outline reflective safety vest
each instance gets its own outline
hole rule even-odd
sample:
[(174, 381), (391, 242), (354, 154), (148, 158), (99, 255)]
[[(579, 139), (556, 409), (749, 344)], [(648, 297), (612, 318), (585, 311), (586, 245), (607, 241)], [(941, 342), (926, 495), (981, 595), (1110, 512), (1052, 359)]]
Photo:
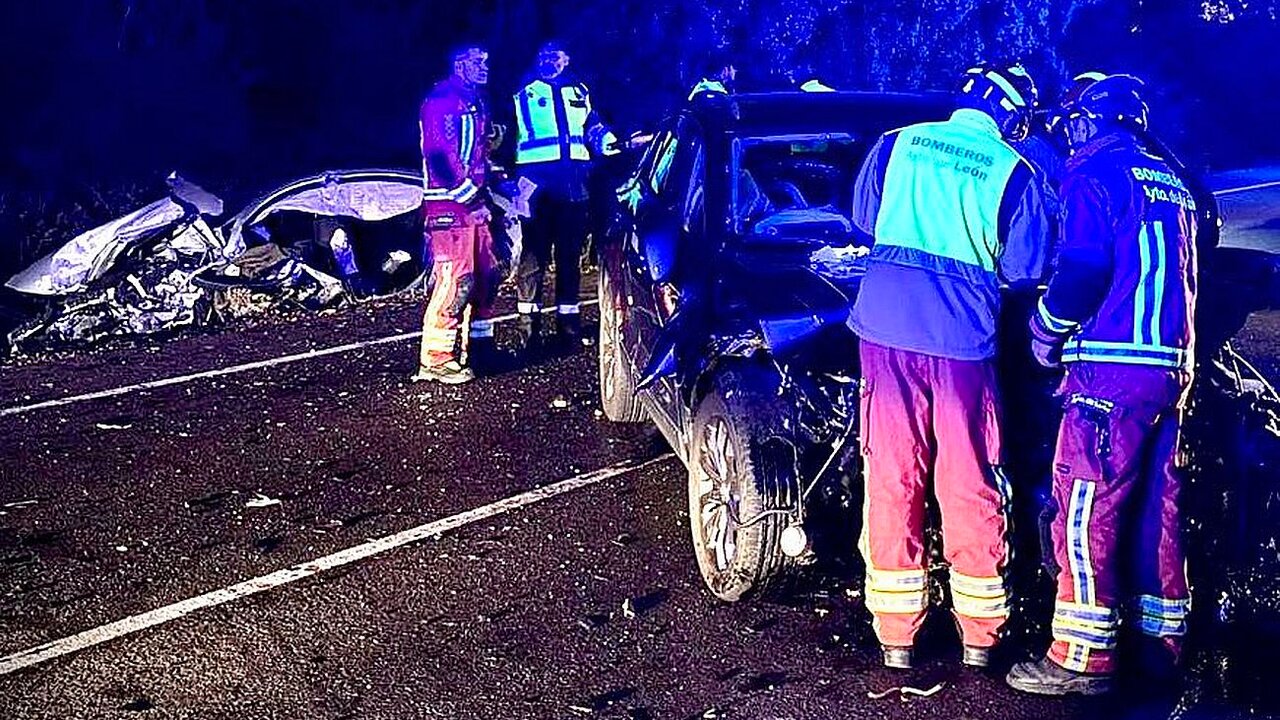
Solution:
[(728, 91), (722, 82), (704, 78), (694, 85), (689, 94), (687, 99), (692, 100), (700, 94), (705, 93), (728, 94)]
[(538, 79), (531, 82), (514, 95), (518, 131), (516, 147), (516, 163), (521, 165), (562, 160), (590, 161), (592, 148), (599, 153), (611, 154), (618, 151), (610, 147), (617, 139), (607, 131), (592, 110), (589, 93), (585, 85), (578, 83), (560, 85)]
[(994, 122), (975, 110), (958, 110), (949, 121), (913, 125), (899, 131), (885, 173), (883, 195), (875, 226), (876, 250), (883, 254), (892, 247), (897, 260), (938, 272), (971, 279), (975, 284), (996, 286), (997, 258), (1001, 252), (1000, 208), (1015, 167), (1026, 162), (1002, 140)]
[(803, 92), (815, 93), (826, 92), (836, 92), (835, 88), (826, 85), (816, 78), (806, 81), (799, 86), (799, 90)]

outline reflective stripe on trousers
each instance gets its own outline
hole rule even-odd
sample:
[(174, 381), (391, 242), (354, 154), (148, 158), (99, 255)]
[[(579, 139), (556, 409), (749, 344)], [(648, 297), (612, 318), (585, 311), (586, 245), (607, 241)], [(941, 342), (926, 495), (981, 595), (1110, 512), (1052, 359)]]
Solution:
[(864, 341), (860, 343), (863, 375), (861, 446), (864, 461), (866, 489), (859, 545), (867, 567), (866, 588), (868, 609), (873, 613), (875, 631), (883, 645), (911, 646), (925, 614), (927, 604), (924, 535), (927, 478), (932, 477), (942, 517), (945, 556), (950, 564), (955, 613), (967, 645), (991, 647), (1007, 615), (1007, 597), (1001, 575), (1006, 561), (1004, 500), (997, 470), (1000, 457), (997, 389), (993, 363), (952, 360), (884, 347)]
[[(1076, 672), (1107, 673), (1114, 671), (1122, 585), (1136, 585), (1139, 630), (1148, 635), (1179, 639), (1185, 632), (1189, 601), (1180, 536), (1179, 495), (1181, 480), (1175, 465), (1185, 378), (1180, 373), (1162, 368), (1103, 363), (1070, 363), (1061, 390), (1066, 406), (1058, 437), (1054, 467), (1054, 501), (1057, 511), (1052, 528), (1055, 555), (1059, 569), (1050, 659)], [(1118, 547), (1132, 545), (1133, 557), (1120, 557)]]
[(465, 321), (469, 312), (473, 324), (484, 325), (493, 315), (493, 306), (501, 276), (500, 265), (494, 253), (489, 227), (482, 225), (460, 226), (427, 231), (427, 240), (430, 244), (432, 259), (432, 292), (424, 311), (422, 340), (420, 345), (419, 362), (421, 367), (433, 367), (452, 360), (463, 361), (467, 338)]

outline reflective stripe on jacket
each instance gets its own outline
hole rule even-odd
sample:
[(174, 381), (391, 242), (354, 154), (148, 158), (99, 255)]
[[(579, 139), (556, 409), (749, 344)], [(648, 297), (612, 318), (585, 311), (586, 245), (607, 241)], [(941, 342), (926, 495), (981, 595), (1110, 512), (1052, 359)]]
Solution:
[(722, 82), (704, 78), (694, 85), (689, 94), (687, 99), (691, 101), (697, 96), (703, 93), (728, 94), (728, 90)]
[(563, 83), (538, 79), (531, 82), (514, 95), (517, 123), (516, 164), (523, 165), (564, 160), (589, 161), (593, 152), (600, 154), (616, 154), (616, 137), (608, 131), (592, 108), (588, 89), (582, 83)]
[(424, 178), (424, 209), (429, 227), (467, 224), (469, 211), (483, 204), (481, 190), (484, 185), (488, 151), (486, 142), (489, 126), (487, 109), (478, 93), (465, 87), (456, 77), (452, 76), (437, 85), (423, 102), (420, 112), (420, 133)]
[(861, 337), (888, 347), (962, 360), (981, 360), (994, 356), (1001, 282), (1015, 284), (1040, 280), (1047, 262), (1047, 221), (1042, 190), (1027, 162), (1003, 140), (993, 119), (976, 110), (960, 109), (948, 121), (922, 123), (885, 134), (867, 156), (855, 186), (853, 216), (855, 227), (875, 241), (849, 324)]
[(1184, 180), (1162, 159), (1147, 152), (1128, 133), (1118, 133), (1091, 141), (1070, 160), (1062, 189), (1063, 218), (1062, 245), (1057, 268), (1039, 308), (1041, 320), (1053, 331), (1074, 333), (1064, 346), (1063, 362), (1091, 361), (1191, 369), (1194, 349), (1194, 311), (1197, 281), (1196, 204)]

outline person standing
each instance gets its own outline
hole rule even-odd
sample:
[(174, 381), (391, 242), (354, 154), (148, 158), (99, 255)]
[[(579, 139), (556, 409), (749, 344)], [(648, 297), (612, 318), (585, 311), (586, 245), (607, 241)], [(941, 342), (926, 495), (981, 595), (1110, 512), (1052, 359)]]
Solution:
[(861, 445), (866, 486), (860, 547), (866, 566), (866, 601), (887, 667), (911, 668), (914, 639), (927, 611), (927, 582), (924, 534), (927, 489), (931, 481), (941, 513), (944, 554), (950, 565), (950, 586), (967, 666), (985, 666), (1009, 610), (1004, 582), (1009, 486), (1002, 472), (1001, 411), (994, 360), (1001, 285), (1038, 281), (1045, 271), (1047, 225), (1041, 187), (1031, 167), (1006, 141), (1025, 137), (1036, 98), (1034, 81), (1019, 64), (974, 66), (962, 76), (957, 108), (947, 121), (921, 123), (881, 135), (865, 161), (855, 184), (853, 219), (858, 230), (874, 242), (849, 324), (859, 337), (863, 379)]
[[(1146, 142), (1147, 114), (1143, 83), (1130, 75), (1111, 75), (1093, 82), (1065, 107), (1063, 123), (1072, 152), (1062, 186), (1063, 218), (1062, 248), (1055, 271), (1031, 321), (1033, 354), (1045, 367), (1067, 366), (1060, 393), (1065, 405), (1054, 461), (1052, 541), (1058, 569), (1052, 645), (1044, 659), (1014, 665), (1006, 679), (1016, 689), (1037, 694), (1099, 694), (1111, 690), (1122, 601), (1136, 592), (1136, 627), (1146, 643), (1146, 658), (1177, 661), (1190, 604), (1180, 532), (1178, 449), (1182, 413), (1192, 378), (1197, 277), (1196, 204), (1186, 178)], [(1121, 547), (1135, 551), (1137, 563), (1121, 557)]]
[(420, 107), (420, 127), (424, 177), (424, 229), (432, 263), (430, 296), (425, 309), (418, 370), (412, 379), (455, 384), (467, 382), (475, 377), (468, 358), (493, 351), (493, 306), (500, 280), (500, 265), (494, 252), (485, 187), (490, 119), (481, 91), (488, 79), (488, 54), (483, 47), (469, 43), (452, 52), (452, 74), (434, 87)]
[(737, 75), (737, 67), (726, 51), (717, 50), (710, 53), (703, 62), (701, 76), (691, 89), (686, 100), (691, 101), (700, 94), (707, 93), (726, 95), (734, 92)]
[(522, 344), (529, 349), (540, 334), (543, 282), (547, 268), (554, 256), (557, 332), (565, 341), (578, 337), (580, 330), (580, 258), (588, 228), (587, 182), (593, 156), (618, 154), (621, 150), (620, 143), (593, 108), (588, 88), (567, 71), (571, 59), (562, 43), (553, 40), (542, 45), (537, 57), (536, 75), (513, 96), (517, 126), (515, 156), (516, 174), (536, 184), (530, 203), (530, 215), (523, 229), (523, 247), (517, 270), (517, 306)]

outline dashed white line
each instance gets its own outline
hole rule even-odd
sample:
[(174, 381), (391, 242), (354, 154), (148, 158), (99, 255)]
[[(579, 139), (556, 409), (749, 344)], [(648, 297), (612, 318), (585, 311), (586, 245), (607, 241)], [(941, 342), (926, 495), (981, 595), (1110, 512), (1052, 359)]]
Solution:
[[(123, 395), (134, 392), (187, 383), (196, 380), (217, 377), (339, 354), (368, 347), (397, 342), (420, 337), (422, 331), (416, 331), (273, 358), (179, 376), (166, 378), (82, 394), (0, 409), (0, 417), (15, 415), (42, 409), (64, 406), (81, 402)], [(495, 323), (507, 322), (519, 316), (515, 312), (494, 318)], [(580, 303), (585, 306), (596, 304), (598, 300), (593, 299)], [(544, 309), (544, 313), (555, 312), (553, 307)]]
[(629, 461), (564, 480), (455, 515), (365, 543), (339, 552), (92, 629), (0, 658), (0, 675), (4, 675), (181, 618), (194, 612), (257, 594), (418, 541), (436, 537), (455, 529), (599, 483), (614, 477), (662, 463), (675, 456), (669, 453), (646, 461)]

